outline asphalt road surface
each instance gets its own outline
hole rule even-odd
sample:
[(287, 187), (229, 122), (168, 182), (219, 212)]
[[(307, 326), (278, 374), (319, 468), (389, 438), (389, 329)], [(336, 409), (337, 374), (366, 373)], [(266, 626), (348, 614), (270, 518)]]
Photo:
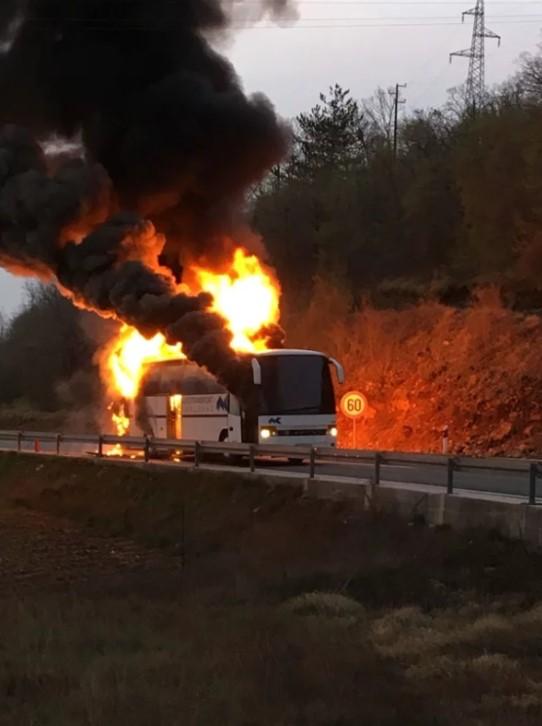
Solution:
[[(459, 471), (454, 473), (454, 488), (458, 489), (528, 497), (529, 485), (529, 473), (477, 471)], [(437, 466), (397, 465), (383, 465), (381, 467), (381, 481), (411, 484), (422, 484), (446, 487), (447, 473), (444, 467)], [(351, 480), (367, 481), (372, 478), (374, 470), (372, 465), (363, 463), (330, 461), (316, 465), (316, 473), (317, 477), (336, 478), (345, 477)], [(292, 464), (283, 459), (257, 458), (257, 470), (265, 472), (275, 471), (309, 476), (309, 463)], [(62, 455), (83, 456), (97, 456), (97, 444), (63, 443), (61, 451)], [(56, 453), (56, 446), (54, 442), (39, 442), (38, 446), (33, 442), (23, 442), (22, 451), (35, 452), (37, 447), (40, 453)], [(16, 441), (0, 441), (0, 450), (16, 450)], [(537, 495), (542, 498), (542, 478), (537, 484)], [(220, 460), (214, 457), (213, 465), (220, 465)], [(247, 468), (247, 462), (239, 464), (240, 468)], [(178, 465), (186, 466), (188, 462), (184, 461)], [(227, 462), (224, 466), (231, 467), (231, 463)]]
[[(528, 497), (529, 481), (528, 474), (520, 475), (516, 473), (482, 472), (454, 472), (454, 489), (461, 489), (523, 496)], [(444, 467), (430, 466), (418, 467), (411, 465), (381, 465), (381, 480), (393, 482), (424, 484), (447, 487), (447, 473)], [(373, 467), (369, 465), (344, 463), (331, 463), (318, 466), (317, 471), (318, 475), (372, 478)], [(542, 497), (542, 479), (539, 484), (537, 493)]]

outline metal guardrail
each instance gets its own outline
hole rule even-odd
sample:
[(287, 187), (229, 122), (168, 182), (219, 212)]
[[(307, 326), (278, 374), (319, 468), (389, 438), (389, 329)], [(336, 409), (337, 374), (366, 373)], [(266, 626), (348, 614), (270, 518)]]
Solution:
[[(530, 459), (454, 457), (445, 455), (386, 452), (370, 450), (338, 449), (333, 447), (289, 446), (266, 444), (251, 444), (165, 439), (157, 439), (150, 437), (119, 436), (103, 434), (89, 435), (42, 432), (0, 431), (0, 442), (13, 444), (12, 450), (22, 452), (29, 443), (36, 452), (60, 455), (67, 452), (63, 449), (65, 444), (83, 444), (95, 448), (91, 453), (99, 457), (107, 455), (106, 447), (119, 445), (128, 450), (128, 460), (135, 450), (141, 452), (144, 461), (148, 462), (162, 452), (172, 452), (179, 455), (192, 457), (195, 469), (200, 466), (204, 457), (210, 455), (228, 458), (242, 458), (248, 461), (250, 471), (255, 473), (257, 457), (288, 459), (307, 462), (309, 466), (309, 479), (315, 479), (318, 465), (329, 463), (340, 463), (363, 464), (371, 467), (371, 480), (376, 485), (381, 483), (383, 467), (394, 467), (439, 469), (446, 473), (446, 492), (452, 495), (456, 488), (455, 474), (461, 472), (484, 472), (525, 476), (527, 502), (532, 505), (537, 504), (537, 483), (542, 474), (541, 462)], [(43, 444), (53, 445), (53, 451), (43, 451)]]

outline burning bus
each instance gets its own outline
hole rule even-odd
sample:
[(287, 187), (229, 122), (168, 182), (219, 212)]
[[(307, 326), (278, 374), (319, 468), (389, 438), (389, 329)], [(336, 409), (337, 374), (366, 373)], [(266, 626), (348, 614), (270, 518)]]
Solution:
[(156, 440), (163, 439), (294, 445), (335, 445), (337, 436), (335, 395), (333, 379), (342, 384), (344, 375), (341, 364), (320, 351), (287, 349), (270, 344), (269, 331), (278, 330), (280, 286), (272, 271), (261, 263), (257, 257), (239, 248), (231, 259), (230, 266), (217, 273), (199, 268), (197, 286), (212, 295), (214, 309), (224, 318), (229, 337), (226, 374), (221, 376), (186, 357), (182, 345), (168, 343), (162, 333), (148, 339), (129, 326), (123, 326), (116, 337), (104, 351), (100, 363), (111, 399), (117, 402), (112, 409), (112, 418), (117, 434), (147, 435)]
[(343, 383), (344, 377), (342, 366), (335, 360), (318, 351), (287, 349), (261, 351), (251, 357), (251, 382), (252, 394), (244, 401), (219, 384), (214, 377), (194, 364), (184, 359), (160, 361), (148, 364), (142, 378), (139, 393), (133, 407), (132, 433), (143, 433), (155, 438), (295, 445), (335, 445), (337, 435), (336, 420), (336, 406), (332, 374), (333, 369), (337, 383)]

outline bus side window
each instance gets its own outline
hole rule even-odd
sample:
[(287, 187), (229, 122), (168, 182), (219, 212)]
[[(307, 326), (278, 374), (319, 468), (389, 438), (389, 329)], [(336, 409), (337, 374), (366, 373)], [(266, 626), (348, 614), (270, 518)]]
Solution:
[(230, 414), (233, 415), (240, 416), (241, 413), (240, 406), (238, 399), (233, 395), (229, 394), (228, 398), (229, 400), (229, 404), (228, 409)]

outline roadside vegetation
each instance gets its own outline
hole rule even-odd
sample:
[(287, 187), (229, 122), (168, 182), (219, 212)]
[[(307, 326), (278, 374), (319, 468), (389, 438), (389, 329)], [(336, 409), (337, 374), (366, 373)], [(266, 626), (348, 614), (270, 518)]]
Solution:
[(442, 452), (442, 429), (448, 428), (451, 453), (484, 456), (539, 456), (542, 451), (542, 371), (540, 365), (542, 350), (542, 317), (537, 314), (525, 314), (505, 308), (496, 287), (480, 288), (474, 292), (472, 305), (464, 308), (456, 308), (431, 301), (422, 302), (406, 310), (376, 309), (371, 306), (351, 310), (343, 292), (321, 283), (316, 286), (310, 305), (300, 313), (292, 313), (286, 323), (294, 346), (323, 349), (343, 362), (347, 374), (344, 390), (355, 389), (365, 392), (369, 405), (366, 415), (356, 424), (357, 443), (353, 441), (353, 423), (342, 416), (338, 419), (341, 445), (388, 450)]
[[(354, 503), (308, 500), (297, 487), (244, 482), (235, 475), (123, 468), (117, 465), (6, 455), (0, 456), (0, 536), (8, 541), (32, 543), (33, 557), (24, 559), (25, 545), (4, 548), (0, 563), (2, 642), (0, 650), (1, 724), (18, 725), (139, 724), (268, 724), (422, 726), (537, 724), (542, 717), (542, 668), (539, 657), (542, 622), (542, 561), (539, 555), (490, 533), (430, 529), (373, 511), (359, 511)], [(153, 567), (142, 566), (152, 552)]]
[(22, 310), (11, 320), (0, 326), (0, 429), (45, 431), (56, 430), (95, 430), (102, 406), (101, 386), (94, 356), (97, 348), (107, 340), (115, 323), (98, 319), (95, 315), (77, 309), (53, 287), (39, 284), (32, 284), (27, 287), (26, 300)]

